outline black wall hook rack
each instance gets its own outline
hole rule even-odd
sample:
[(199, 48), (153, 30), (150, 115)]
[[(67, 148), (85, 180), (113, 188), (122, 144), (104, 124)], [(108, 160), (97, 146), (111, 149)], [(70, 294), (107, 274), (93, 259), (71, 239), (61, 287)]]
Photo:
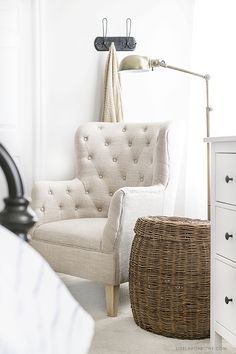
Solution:
[(113, 42), (117, 51), (133, 51), (136, 47), (136, 42), (135, 38), (130, 36), (131, 32), (131, 19), (129, 18), (126, 19), (126, 36), (107, 37), (107, 28), (108, 22), (107, 18), (103, 18), (102, 23), (103, 32), (103, 36), (97, 37), (95, 38), (94, 45), (97, 51), (109, 51), (112, 42)]

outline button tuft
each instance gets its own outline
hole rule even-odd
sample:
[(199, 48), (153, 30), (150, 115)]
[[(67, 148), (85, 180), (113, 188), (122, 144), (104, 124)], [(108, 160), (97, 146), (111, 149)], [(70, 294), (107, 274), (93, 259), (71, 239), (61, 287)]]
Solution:
[(102, 210), (102, 208), (98, 208), (98, 211), (101, 212)]
[(88, 141), (88, 137), (84, 137), (84, 141)]
[(126, 132), (126, 128), (124, 128), (123, 127), (122, 132)]
[(117, 162), (117, 158), (113, 158), (113, 162)]
[(122, 179), (125, 180), (126, 180), (126, 176), (123, 176)]
[(101, 180), (103, 177), (103, 175), (100, 174), (99, 177)]
[(92, 158), (92, 156), (90, 154), (88, 157), (88, 160), (91, 160)]

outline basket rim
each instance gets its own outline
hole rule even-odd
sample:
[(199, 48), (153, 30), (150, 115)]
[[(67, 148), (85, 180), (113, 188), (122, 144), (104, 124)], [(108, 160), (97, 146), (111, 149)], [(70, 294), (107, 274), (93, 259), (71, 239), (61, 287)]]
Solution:
[(206, 228), (210, 227), (211, 223), (209, 220), (205, 220), (194, 218), (183, 217), (177, 216), (146, 216), (144, 217), (139, 217), (137, 221), (142, 222), (148, 222), (154, 225), (158, 223), (173, 225), (185, 226), (189, 227), (193, 226), (194, 227), (206, 227)]

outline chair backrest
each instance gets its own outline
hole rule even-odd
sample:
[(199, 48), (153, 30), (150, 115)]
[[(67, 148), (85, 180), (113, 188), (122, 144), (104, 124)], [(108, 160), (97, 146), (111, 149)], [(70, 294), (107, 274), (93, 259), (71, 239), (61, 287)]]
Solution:
[(75, 138), (75, 145), (77, 161), (77, 176), (84, 187), (85, 192), (92, 201), (96, 212), (92, 211), (93, 216), (97, 214), (103, 217), (107, 215), (111, 198), (115, 191), (122, 187), (133, 186), (148, 186), (158, 184), (167, 185), (169, 176), (168, 135), (170, 126), (170, 122), (158, 123), (106, 123), (95, 122), (82, 125), (78, 128)]

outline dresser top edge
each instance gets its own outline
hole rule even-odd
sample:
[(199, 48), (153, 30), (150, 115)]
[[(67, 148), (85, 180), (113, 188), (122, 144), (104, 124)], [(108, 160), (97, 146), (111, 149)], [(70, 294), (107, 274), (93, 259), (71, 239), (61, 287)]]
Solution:
[(216, 137), (210, 137), (204, 138), (204, 142), (212, 143), (219, 142), (236, 142), (236, 136), (220, 136)]

